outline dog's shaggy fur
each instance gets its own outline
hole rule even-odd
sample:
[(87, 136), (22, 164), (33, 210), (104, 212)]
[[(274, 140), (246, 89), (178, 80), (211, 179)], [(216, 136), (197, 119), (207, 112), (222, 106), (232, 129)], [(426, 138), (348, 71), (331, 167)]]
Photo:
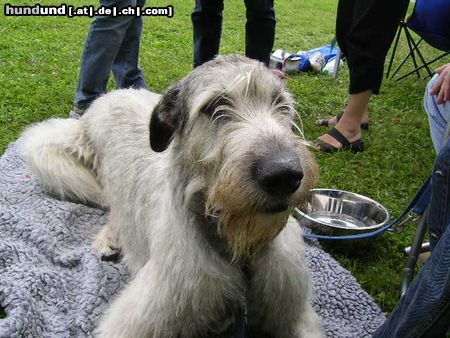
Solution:
[(296, 222), (289, 218), (289, 208), (303, 203), (306, 191), (313, 185), (317, 169), (304, 141), (293, 133), (295, 113), (293, 99), (279, 79), (260, 63), (238, 56), (219, 57), (196, 69), (161, 96), (144, 90), (117, 90), (98, 99), (80, 120), (52, 119), (27, 129), (18, 143), (29, 167), (48, 191), (60, 197), (103, 206), (110, 209), (109, 220), (95, 239), (94, 245), (102, 255), (110, 255), (120, 247), (125, 263), (135, 275), (132, 281), (112, 303), (97, 327), (97, 335), (103, 337), (229, 337), (239, 309), (247, 311), (248, 326), (251, 337), (323, 337), (320, 322), (310, 304), (310, 276), (304, 260), (302, 234)]

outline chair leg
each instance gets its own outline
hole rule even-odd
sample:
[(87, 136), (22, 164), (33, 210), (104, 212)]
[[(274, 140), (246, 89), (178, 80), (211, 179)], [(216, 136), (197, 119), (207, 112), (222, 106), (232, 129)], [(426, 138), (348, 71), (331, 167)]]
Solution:
[[(424, 39), (420, 39), (418, 43), (413, 45), (415, 46), (411, 49), (411, 45), (409, 44), (408, 44), (410, 48), (410, 52), (408, 54), (398, 67), (396, 69), (392, 75), (390, 79), (392, 80), (395, 76), (399, 72), (401, 68), (411, 56), (411, 59), (414, 55), (415, 50), (419, 45), (422, 41)], [(411, 74), (417, 71), (414, 70), (413, 71), (408, 74)], [(407, 38), (408, 42), (411, 42), (408, 40), (408, 36)], [(405, 30), (406, 32), (406, 27)]]
[[(423, 243), (420, 248), (419, 253), (422, 253), (430, 251), (430, 243), (428, 242), (424, 243)], [(412, 248), (410, 245), (410, 247), (407, 247), (404, 249), (404, 253), (408, 256)]]
[(416, 73), (418, 78), (420, 78), (420, 74), (418, 70), (416, 69), (419, 67), (417, 63), (415, 55), (416, 49), (416, 45), (412, 37), (407, 28), (406, 27), (405, 32), (407, 37), (407, 41), (410, 49), (412, 52), (411, 56), (412, 58)]
[[(428, 66), (437, 61), (450, 54), (450, 51), (448, 51), (428, 62), (424, 65), (420, 67), (419, 66), (419, 70), (425, 68), (423, 67)], [(410, 72), (397, 79), (397, 81), (399, 81), (404, 78), (405, 78), (415, 72), (415, 70), (414, 70)], [(432, 73), (431, 76), (433, 75)]]
[(398, 28), (397, 34), (395, 40), (393, 49), (391, 55), (388, 68), (386, 74), (386, 78), (389, 78), (389, 76), (393, 63), (395, 55), (397, 50), (398, 44), (401, 34), (403, 28), (404, 22), (401, 22)]
[[(427, 71), (429, 76), (433, 75), (432, 74), (432, 73), (426, 62), (426, 61), (423, 56), (419, 49), (420, 48), (416, 48), (416, 52), (421, 60), (423, 65), (425, 65), (425, 67)], [(410, 32), (408, 31), (405, 33), (410, 36), (410, 38), (414, 45), (414, 41), (412, 37)], [(417, 47), (420, 42), (414, 46)]]
[(420, 216), (416, 230), (415, 237), (409, 253), (406, 265), (404, 269), (401, 287), (401, 297), (403, 297), (407, 290), (413, 278), (416, 264), (418, 259), (419, 254), (421, 250), (422, 244), (427, 228), (427, 224), (428, 206), (422, 215)]

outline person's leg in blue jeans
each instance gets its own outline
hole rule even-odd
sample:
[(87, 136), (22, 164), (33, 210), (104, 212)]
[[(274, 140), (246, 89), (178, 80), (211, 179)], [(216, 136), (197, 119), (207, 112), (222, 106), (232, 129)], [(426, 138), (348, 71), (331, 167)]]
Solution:
[(247, 20), (246, 25), (246, 56), (263, 62), (267, 66), (269, 65), (270, 55), (274, 44), (276, 21), (274, 7), (274, 0), (245, 0), (246, 10), (246, 16)]
[[(143, 21), (142, 17), (133, 16), (130, 22), (123, 41), (120, 47), (112, 66), (112, 70), (115, 80), (116, 88), (145, 88), (146, 85), (143, 73), (139, 66), (139, 54), (142, 31)], [(145, 0), (136, 0), (136, 6), (143, 7), (145, 3)]]
[(224, 7), (223, 0), (196, 0), (194, 10), (191, 16), (193, 25), (194, 49), (194, 68), (214, 58), (218, 54), (219, 50), (222, 27), (222, 14)]
[[(118, 86), (125, 84), (128, 86), (134, 86), (133, 80), (135, 80), (138, 86), (145, 86), (142, 73), (137, 65), (142, 18), (137, 18), (133, 16), (97, 16), (92, 23), (85, 44), (82, 59), (78, 85), (74, 100), (74, 106), (80, 110), (87, 109), (96, 98), (105, 93), (109, 75), (114, 64), (115, 79), (119, 81)], [(109, 7), (116, 6), (120, 8), (128, 6), (137, 6), (137, 0), (100, 0), (100, 5)]]
[(397, 338), (420, 337), (438, 338), (445, 337), (450, 324), (450, 197), (450, 141), (447, 141), (440, 151), (436, 161), (431, 183), (432, 195), (430, 203), (428, 222), (430, 233), (430, 243), (432, 251), (430, 258), (414, 280), (405, 295), (399, 302), (387, 321), (375, 332), (374, 337), (379, 338), (388, 338), (393, 337)]
[(429, 82), (426, 88), (423, 101), (424, 108), (427, 113), (429, 121), (430, 128), (430, 132), (434, 147), (437, 154), (441, 148), (448, 122), (450, 121), (450, 102), (438, 104), (436, 99), (436, 95), (430, 95), (431, 88), (433, 87), (437, 80), (439, 76), (437, 73)]

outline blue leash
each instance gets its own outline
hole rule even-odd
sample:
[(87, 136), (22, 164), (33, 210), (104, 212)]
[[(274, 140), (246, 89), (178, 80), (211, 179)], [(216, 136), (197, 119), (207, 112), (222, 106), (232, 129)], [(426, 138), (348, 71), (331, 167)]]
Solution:
[[(325, 239), (330, 240), (340, 240), (359, 239), (373, 237), (381, 234), (385, 232), (399, 224), (404, 218), (415, 206), (424, 193), (427, 189), (431, 180), (431, 175), (425, 182), (405, 209), (394, 221), (388, 224), (382, 228), (374, 231), (361, 234), (351, 235), (329, 236), (325, 235), (309, 234), (302, 234), (306, 238)], [(297, 210), (297, 215), (301, 215), (298, 212)]]

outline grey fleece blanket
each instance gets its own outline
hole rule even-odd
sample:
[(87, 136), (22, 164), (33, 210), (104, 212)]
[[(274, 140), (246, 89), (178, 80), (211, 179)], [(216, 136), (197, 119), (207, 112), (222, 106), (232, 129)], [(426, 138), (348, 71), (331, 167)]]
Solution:
[[(110, 299), (123, 288), (129, 276), (124, 264), (101, 261), (90, 245), (92, 236), (97, 233), (106, 220), (105, 212), (82, 205), (54, 199), (43, 192), (35, 178), (27, 171), (15, 145), (11, 144), (0, 160), (0, 303), (6, 314), (6, 318), (0, 320), (0, 337), (82, 337), (91, 336), (95, 325)], [(306, 255), (314, 280), (314, 307), (321, 317), (328, 337), (369, 337), (385, 319), (379, 308), (348, 271), (344, 269), (314, 241), (308, 241)]]

